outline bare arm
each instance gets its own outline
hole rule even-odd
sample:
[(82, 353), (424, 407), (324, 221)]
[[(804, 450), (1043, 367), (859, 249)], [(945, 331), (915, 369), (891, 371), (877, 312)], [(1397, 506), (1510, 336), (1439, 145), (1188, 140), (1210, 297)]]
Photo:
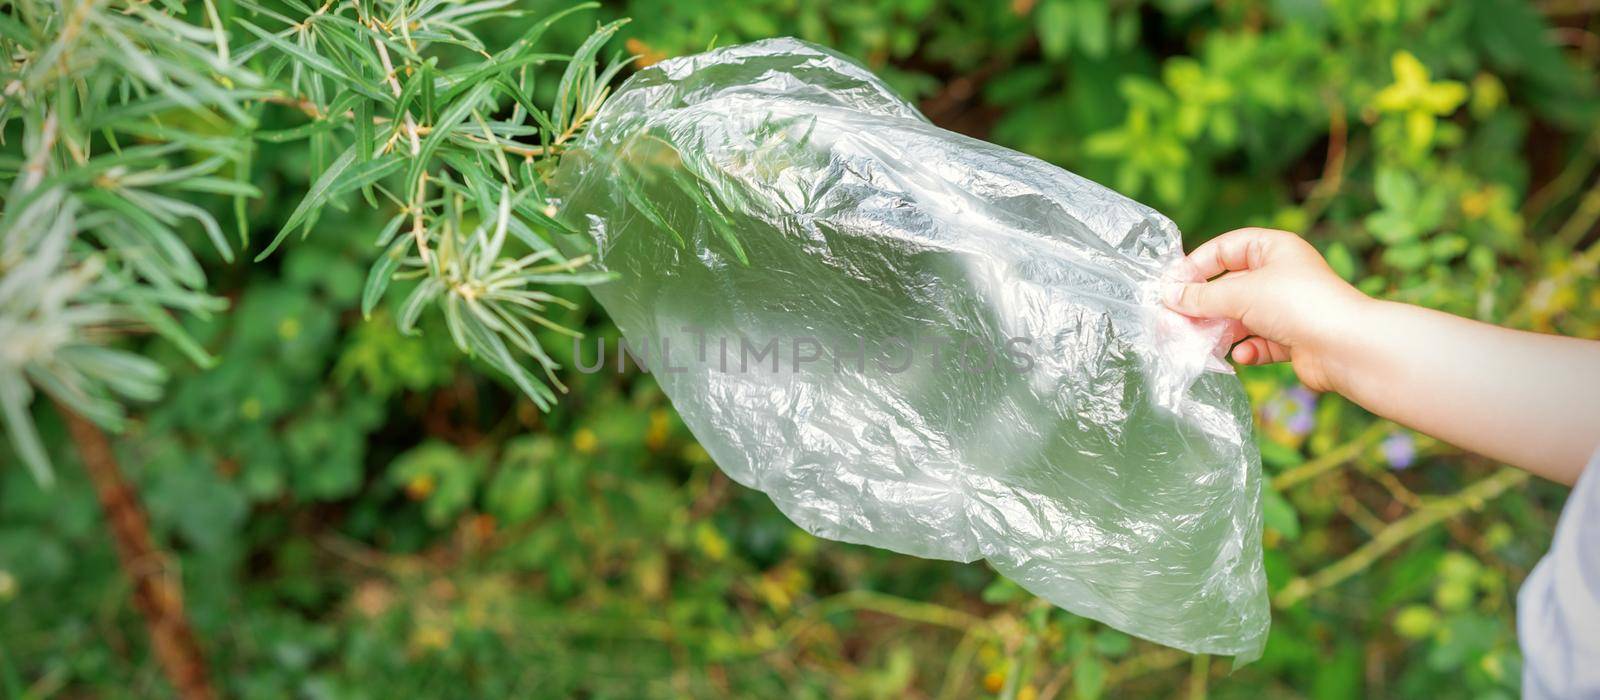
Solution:
[(1338, 392), (1374, 413), (1467, 450), (1511, 464), (1552, 480), (1571, 485), (1600, 443), (1600, 342), (1510, 330), (1420, 307), (1370, 299), (1335, 275), (1314, 248), (1294, 234), (1262, 229), (1245, 229), (1222, 235), (1194, 250), (1180, 274), (1193, 281), (1170, 287), (1166, 303), (1175, 310), (1195, 317), (1223, 317), (1238, 321), (1233, 359), (1245, 364), (1290, 360), (1303, 383), (1314, 390)]

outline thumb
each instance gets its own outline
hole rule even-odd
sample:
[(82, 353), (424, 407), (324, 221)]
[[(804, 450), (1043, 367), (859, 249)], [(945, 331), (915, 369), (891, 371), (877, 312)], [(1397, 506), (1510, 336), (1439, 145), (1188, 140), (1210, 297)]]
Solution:
[(1174, 311), (1194, 318), (1225, 318), (1239, 320), (1245, 315), (1252, 297), (1248, 276), (1235, 274), (1207, 282), (1173, 283), (1163, 289), (1163, 302)]

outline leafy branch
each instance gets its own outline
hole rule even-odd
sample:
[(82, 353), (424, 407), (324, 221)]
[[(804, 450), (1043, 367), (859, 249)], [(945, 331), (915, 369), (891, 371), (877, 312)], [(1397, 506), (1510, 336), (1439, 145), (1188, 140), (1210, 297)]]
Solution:
[(260, 194), (244, 180), (222, 176), (228, 165), (242, 177), (249, 147), (243, 134), (253, 122), (244, 103), (264, 81), (233, 62), (228, 39), (209, 0), (203, 3), (210, 30), (177, 19), (184, 7), (170, 3), (14, 0), (0, 17), (0, 95), (0, 135), (17, 122), (22, 138), (0, 158), (0, 184), (6, 191), (0, 233), (0, 424), (37, 481), (49, 486), (55, 473), (30, 411), (37, 391), (55, 401), (99, 496), (102, 512), (161, 668), (181, 698), (213, 698), (206, 665), (184, 611), (181, 592), (160, 565), (165, 558), (154, 543), (137, 496), (120, 473), (112, 448), (101, 429), (121, 430), (126, 416), (121, 400), (152, 400), (160, 394), (166, 373), (156, 362), (111, 344), (124, 332), (149, 330), (164, 336), (200, 365), (212, 359), (169, 313), (175, 310), (203, 316), (225, 305), (205, 293), (206, 278), (181, 229), (197, 225), (224, 260), (232, 260), (233, 250), (214, 215), (192, 201), (199, 195), (229, 195), (241, 210), (243, 200)]
[(195, 195), (224, 195), (240, 200), (260, 194), (251, 184), (222, 174), (242, 162), (248, 149), (230, 122), (251, 124), (245, 101), (263, 81), (232, 61), (226, 35), (217, 28), (215, 9), (205, 2), (211, 30), (177, 20), (175, 6), (87, 0), (74, 4), (19, 0), (0, 19), (0, 50), (10, 60), (0, 68), (0, 131), (19, 121), (22, 138), (0, 162), (6, 205), (0, 216), (0, 338), (0, 419), (12, 444), (40, 483), (52, 482), (51, 463), (29, 412), (36, 390), (107, 429), (118, 430), (126, 419), (122, 399), (147, 400), (157, 397), (166, 372), (150, 360), (107, 343), (125, 331), (149, 330), (162, 335), (202, 366), (212, 360), (170, 315), (173, 310), (204, 316), (224, 306), (206, 293), (202, 267), (179, 229), (197, 224), (222, 258), (232, 260), (233, 249), (210, 211), (191, 202)]
[[(609, 94), (608, 85), (626, 63), (615, 57), (602, 69), (598, 53), (623, 21), (601, 25), (570, 55), (536, 52), (540, 39), (555, 22), (595, 4), (578, 5), (535, 22), (518, 40), (491, 54), (468, 27), (493, 18), (521, 15), (508, 0), (459, 5), (382, 0), (373, 3), (331, 2), (315, 9), (295, 1), (288, 4), (303, 14), (295, 19), (249, 2), (247, 6), (285, 26), (275, 32), (240, 21), (259, 40), (242, 50), (245, 55), (276, 54), (267, 72), (273, 76), (288, 71), (289, 92), (267, 98), (311, 116), (313, 122), (286, 135), (309, 139), (315, 152), (340, 152), (315, 180), (308, 193), (258, 259), (267, 257), (295, 230), (307, 235), (323, 211), (359, 189), (368, 205), (395, 211), (374, 242), (385, 250), (369, 273), (361, 303), (368, 316), (394, 280), (416, 281), (398, 313), (401, 329), (412, 333), (426, 307), (440, 308), (454, 344), (508, 376), (539, 408), (548, 408), (565, 388), (554, 373), (559, 367), (538, 341), (541, 330), (578, 335), (549, 317), (553, 307), (572, 307), (571, 302), (545, 289), (551, 285), (592, 285), (608, 278), (582, 269), (588, 258), (567, 259), (551, 245), (551, 235), (566, 231), (546, 190), (557, 157), (590, 123)], [(564, 64), (552, 104), (542, 108), (532, 100), (541, 68)], [(449, 57), (465, 53), (474, 59), (447, 68)], [(524, 367), (523, 357), (531, 358), (543, 376)]]

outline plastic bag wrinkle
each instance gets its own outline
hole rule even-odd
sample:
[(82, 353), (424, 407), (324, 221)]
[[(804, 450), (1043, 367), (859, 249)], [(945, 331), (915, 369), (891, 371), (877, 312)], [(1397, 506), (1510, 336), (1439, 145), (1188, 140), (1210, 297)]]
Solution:
[[(618, 278), (593, 290), (629, 342), (668, 344), (681, 371), (655, 370), (656, 379), (715, 462), (735, 481), (766, 493), (789, 519), (818, 536), (933, 558), (988, 562), (998, 571), (1051, 603), (1165, 645), (1250, 660), (1259, 655), (1269, 622), (1260, 543), (1260, 468), (1241, 385), (1213, 356), (1220, 329), (1183, 320), (1157, 303), (1163, 271), (1182, 256), (1180, 234), (1167, 218), (1101, 186), (1028, 156), (937, 128), (866, 70), (829, 50), (779, 38), (666, 61), (636, 72), (606, 104), (556, 174), (565, 213), (581, 232), (561, 242), (570, 254), (590, 252)], [(904, 339), (952, 350), (940, 360), (919, 353), (903, 368), (882, 361)], [(771, 341), (777, 353), (751, 366), (742, 350)], [(1015, 339), (1026, 339), (1027, 367), (1009, 361)], [(821, 360), (799, 361), (812, 342), (823, 349)]]

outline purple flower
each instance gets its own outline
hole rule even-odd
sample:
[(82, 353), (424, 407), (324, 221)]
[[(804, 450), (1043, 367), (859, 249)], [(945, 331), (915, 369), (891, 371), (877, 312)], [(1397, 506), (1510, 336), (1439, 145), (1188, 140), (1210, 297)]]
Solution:
[(1301, 384), (1296, 384), (1286, 392), (1289, 399), (1304, 410), (1309, 411), (1314, 407), (1318, 396), (1308, 388)]
[(1396, 432), (1385, 438), (1379, 448), (1391, 469), (1398, 470), (1406, 469), (1414, 463), (1416, 456), (1416, 443), (1410, 432)]
[(1297, 412), (1286, 420), (1284, 424), (1287, 430), (1297, 436), (1303, 436), (1309, 433), (1312, 429), (1314, 425), (1314, 415), (1309, 411), (1303, 410)]
[(1262, 416), (1265, 421), (1278, 423), (1295, 436), (1303, 436), (1309, 433), (1314, 426), (1317, 395), (1302, 385), (1297, 384), (1272, 399), (1262, 408)]

